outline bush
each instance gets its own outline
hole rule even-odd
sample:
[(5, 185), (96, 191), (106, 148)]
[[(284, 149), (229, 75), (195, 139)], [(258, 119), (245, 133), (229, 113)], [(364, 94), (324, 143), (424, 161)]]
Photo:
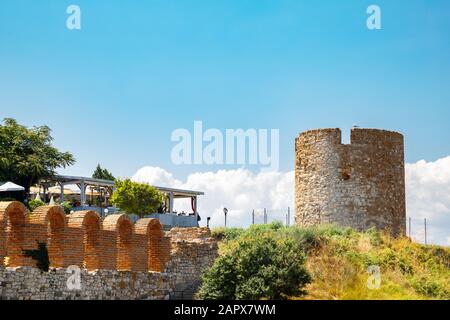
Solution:
[(220, 241), (225, 241), (234, 240), (244, 233), (246, 231), (242, 228), (229, 228), (219, 227), (221, 228), (216, 228), (212, 229), (211, 235), (215, 238)]
[(28, 207), (30, 211), (34, 211), (37, 208), (41, 206), (43, 206), (46, 204), (43, 201), (39, 200), (32, 200), (28, 202)]
[(287, 237), (281, 232), (276, 231), (281, 227), (277, 224), (253, 226), (243, 233), (237, 239), (228, 241), (223, 248), (223, 253), (215, 262), (212, 267), (204, 273), (202, 285), (199, 291), (199, 298), (204, 299), (285, 299), (292, 295), (302, 295), (304, 286), (310, 281), (310, 277), (304, 266), (305, 256), (299, 246), (292, 237)]
[(418, 275), (417, 277), (413, 277), (410, 281), (412, 286), (418, 293), (422, 294), (431, 298), (437, 298), (446, 299), (446, 300), (450, 298), (450, 291), (448, 291), (446, 287), (449, 284), (445, 284), (441, 279), (436, 279), (422, 275)]
[(71, 202), (67, 201), (65, 201), (60, 204), (63, 208), (66, 215), (70, 214), (70, 211), (71, 213), (73, 207)]

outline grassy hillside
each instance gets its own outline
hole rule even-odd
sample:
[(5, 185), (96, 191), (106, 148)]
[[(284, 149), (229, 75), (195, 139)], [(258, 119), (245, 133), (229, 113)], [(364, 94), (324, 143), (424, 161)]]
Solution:
[[(220, 256), (216, 262), (226, 257), (233, 260), (237, 270), (244, 258), (242, 253), (249, 251), (236, 248), (254, 246), (258, 243), (258, 239), (267, 239), (271, 237), (281, 244), (291, 241), (298, 245), (295, 249), (303, 252), (305, 259), (298, 261), (306, 268), (309, 278), (309, 282), (298, 291), (304, 294), (280, 296), (290, 299), (450, 299), (450, 248), (412, 243), (408, 238), (395, 239), (374, 230), (362, 233), (346, 228), (339, 228), (332, 226), (323, 226), (306, 228), (292, 227), (283, 227), (278, 224), (253, 226), (248, 229), (215, 229), (212, 234), (221, 240)], [(231, 280), (224, 278), (222, 283), (217, 283), (215, 287), (204, 284), (201, 290), (204, 297), (215, 297), (204, 293), (209, 290), (221, 290), (223, 283), (227, 283)], [(269, 286), (274, 276), (267, 281), (264, 274), (255, 275), (255, 281), (260, 287)], [(266, 258), (255, 263), (265, 264), (260, 267), (268, 271), (273, 260), (283, 268), (282, 262)], [(368, 268), (380, 268), (380, 286), (376, 288), (376, 275), (368, 272)], [(221, 272), (205, 274), (206, 283), (217, 280), (213, 277)], [(263, 293), (257, 297), (264, 298), (265, 290), (258, 290)], [(242, 290), (236, 287), (227, 290)], [(258, 265), (254, 270), (259, 270)]]

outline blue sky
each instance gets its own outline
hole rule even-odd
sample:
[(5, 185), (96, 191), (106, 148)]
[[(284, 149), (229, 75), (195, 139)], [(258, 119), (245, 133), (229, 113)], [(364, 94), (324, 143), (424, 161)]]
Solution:
[[(170, 141), (171, 132), (177, 128), (192, 129), (194, 120), (202, 120), (205, 128), (280, 128), (280, 171), (293, 169), (293, 145), (295, 136), (306, 128), (339, 127), (348, 131), (353, 125), (398, 130), (406, 136), (406, 162), (415, 162), (421, 159), (432, 161), (450, 154), (450, 2), (443, 0), (349, 1), (271, 1), (265, 0), (159, 1), (19, 1), (0, 1), (0, 117), (12, 117), (27, 125), (47, 124), (52, 128), (56, 146), (74, 154), (78, 162), (64, 173), (89, 176), (98, 162), (119, 176), (129, 176), (144, 165), (159, 166), (182, 177), (196, 171), (210, 171), (220, 168), (200, 165), (174, 166), (169, 155), (174, 143)], [(371, 4), (379, 4), (382, 14), (382, 30), (371, 31), (366, 28), (366, 8)], [(66, 29), (66, 9), (72, 3), (81, 7), (81, 31)]]

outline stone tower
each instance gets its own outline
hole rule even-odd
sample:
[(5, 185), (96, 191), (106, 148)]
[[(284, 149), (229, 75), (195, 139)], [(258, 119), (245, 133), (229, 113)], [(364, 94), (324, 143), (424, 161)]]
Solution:
[(341, 129), (320, 129), (303, 132), (295, 140), (295, 201), (296, 209), (295, 220), (297, 225), (311, 225), (323, 223), (334, 223), (341, 226), (349, 226), (361, 231), (374, 226), (380, 229), (386, 229), (394, 235), (404, 235), (406, 220), (405, 195), (404, 148), (403, 137), (400, 133), (382, 130), (353, 128), (351, 132), (350, 144), (341, 144)]

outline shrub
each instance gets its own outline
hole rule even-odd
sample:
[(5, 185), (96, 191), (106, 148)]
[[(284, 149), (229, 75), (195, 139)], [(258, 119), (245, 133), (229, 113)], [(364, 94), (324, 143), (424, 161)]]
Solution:
[(60, 204), (63, 208), (66, 215), (70, 214), (70, 211), (71, 213), (73, 207), (71, 203), (72, 202), (66, 201), (65, 201)]
[(237, 238), (244, 233), (245, 230), (242, 228), (229, 228), (219, 227), (221, 228), (216, 228), (212, 229), (211, 235), (218, 240), (225, 241), (233, 240)]
[(252, 226), (237, 239), (228, 241), (224, 246), (223, 254), (216, 260), (212, 267), (204, 273), (202, 286), (199, 291), (199, 297), (203, 299), (284, 299), (292, 295), (302, 295), (304, 286), (310, 281), (310, 277), (304, 266), (305, 256), (293, 238), (276, 231), (281, 227), (277, 224), (261, 226)]
[(419, 275), (412, 278), (410, 282), (412, 286), (418, 293), (422, 294), (431, 298), (441, 298), (446, 300), (450, 298), (450, 291), (445, 287), (449, 284), (444, 284), (441, 279), (435, 279), (428, 276), (423, 275)]
[(28, 207), (30, 211), (34, 211), (37, 208), (41, 206), (43, 206), (46, 204), (43, 201), (39, 200), (32, 200), (28, 202)]

